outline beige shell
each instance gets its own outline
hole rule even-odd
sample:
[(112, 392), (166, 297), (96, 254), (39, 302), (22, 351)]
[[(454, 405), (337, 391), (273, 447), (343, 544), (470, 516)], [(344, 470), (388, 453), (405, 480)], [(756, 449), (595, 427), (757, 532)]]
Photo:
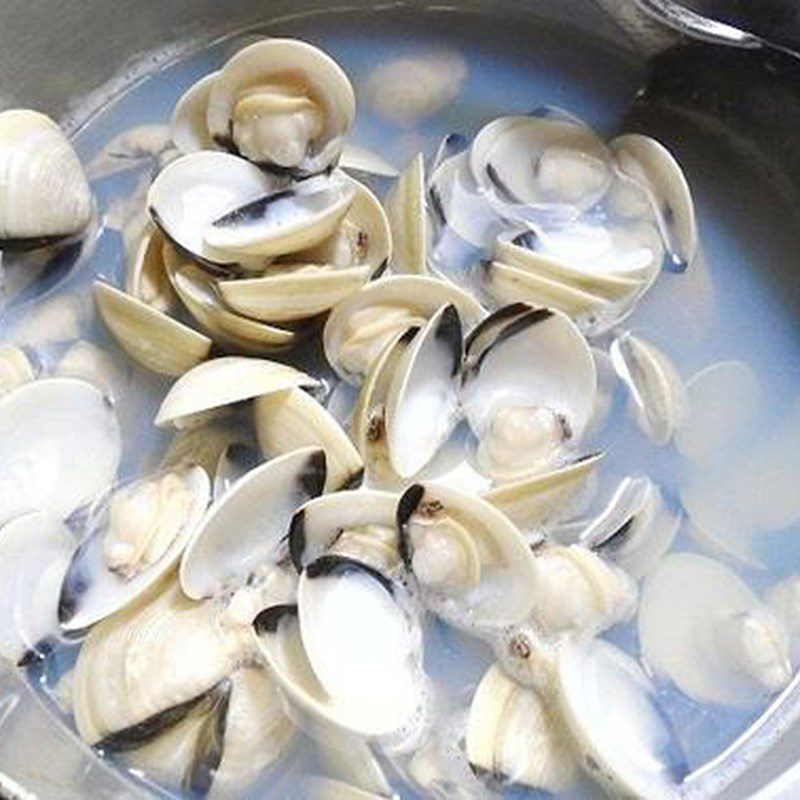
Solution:
[(36, 376), (36, 370), (24, 350), (12, 343), (0, 343), (0, 396), (12, 391), (18, 387), (35, 380)]
[(400, 175), (392, 191), (385, 201), (386, 212), (391, 226), (394, 248), (392, 267), (397, 271), (421, 275), (428, 273), (427, 260), (427, 241), (428, 235), (426, 213), (425, 190), (425, 170), (423, 153), (418, 153)]
[(209, 338), (137, 299), (107, 284), (97, 281), (93, 287), (94, 298), (101, 316), (112, 334), (123, 349), (138, 363), (156, 373), (175, 376), (181, 375), (208, 357), (212, 343)]
[(178, 299), (166, 273), (163, 253), (166, 242), (164, 235), (153, 223), (148, 221), (138, 246), (128, 267), (126, 278), (125, 291), (150, 306), (165, 313), (171, 313), (178, 305)]

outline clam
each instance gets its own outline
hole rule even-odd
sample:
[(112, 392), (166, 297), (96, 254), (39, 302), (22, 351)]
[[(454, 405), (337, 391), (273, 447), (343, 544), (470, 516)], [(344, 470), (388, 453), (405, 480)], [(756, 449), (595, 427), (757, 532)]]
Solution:
[(268, 324), (242, 316), (232, 311), (223, 301), (217, 284), (207, 272), (178, 253), (172, 245), (166, 244), (164, 250), (165, 267), (170, 281), (182, 303), (201, 326), (220, 344), (245, 352), (259, 354), (285, 349), (298, 341), (300, 332)]
[(169, 424), (179, 428), (189, 425), (203, 412), (251, 399), (272, 392), (297, 387), (316, 388), (317, 382), (305, 374), (289, 366), (264, 359), (230, 356), (213, 359), (199, 365), (183, 375), (171, 388), (162, 402), (155, 419), (155, 424), (162, 427)]
[(669, 550), (676, 536), (682, 520), (681, 515), (672, 511), (668, 506), (658, 486), (645, 475), (624, 478), (618, 486), (608, 504), (598, 517), (581, 533), (580, 540), (581, 544), (602, 553), (637, 580), (650, 573)]
[(684, 404), (684, 385), (676, 368), (665, 354), (649, 341), (625, 331), (613, 341), (610, 348), (610, 355), (616, 372), (628, 388), (639, 426), (655, 443), (664, 444), (671, 439), (680, 425)]
[(22, 666), (44, 657), (59, 638), (57, 610), (60, 587), (76, 543), (67, 526), (49, 512), (34, 511), (19, 516), (0, 528), (0, 584), (3, 588), (0, 594), (0, 657), (14, 665)]
[(481, 470), (496, 481), (505, 481), (550, 469), (579, 443), (593, 415), (596, 392), (596, 369), (589, 346), (575, 325), (561, 312), (518, 304), (497, 311), (474, 330), (467, 339), (465, 364), (461, 390), (461, 402), (466, 419), (478, 440), (477, 461)]
[(520, 685), (506, 675), (498, 664), (493, 664), (483, 676), (471, 701), (466, 740), (467, 757), (473, 770), (495, 784), (529, 787), (555, 793), (568, 790), (576, 782), (578, 767), (568, 735), (559, 719), (535, 691)]
[(211, 602), (197, 603), (186, 598), (174, 581), (155, 588), (137, 604), (107, 619), (91, 630), (79, 653), (73, 684), (73, 712), (78, 733), (85, 742), (106, 752), (124, 751), (140, 747), (183, 720), (210, 696), (231, 692), (228, 678), (247, 655), (248, 643), (239, 630), (218, 624), (218, 611)]
[(603, 457), (603, 452), (582, 457), (550, 471), (526, 476), (500, 483), (484, 492), (483, 497), (502, 512), (521, 528), (529, 530), (565, 515), (570, 507), (570, 503), (578, 494)]
[(410, 478), (428, 464), (451, 433), (459, 419), (458, 383), (463, 359), (463, 343), (461, 322), (455, 305), (446, 305), (436, 311), (400, 356), (395, 366), (386, 397), (385, 416), (386, 441), (390, 464), (400, 478)]
[(219, 286), (221, 296), (231, 309), (245, 316), (268, 322), (287, 322), (309, 318), (327, 311), (359, 288), (362, 284), (385, 268), (392, 250), (392, 240), (387, 219), (378, 200), (364, 185), (351, 181), (355, 194), (347, 213), (331, 234), (319, 244), (282, 257), (261, 276), (245, 279), (220, 281)]
[(682, 169), (667, 148), (654, 139), (640, 134), (627, 134), (614, 139), (610, 144), (617, 168), (638, 187), (645, 190), (668, 251), (671, 267), (675, 271), (683, 271), (692, 263), (697, 251), (697, 229), (692, 196)]
[(168, 314), (174, 311), (178, 305), (178, 299), (165, 270), (164, 248), (167, 243), (163, 234), (152, 222), (148, 222), (137, 248), (127, 267), (125, 292), (157, 310)]
[(658, 705), (654, 688), (636, 661), (610, 643), (592, 639), (578, 639), (565, 642), (559, 652), (557, 664), (557, 705), (563, 720), (571, 733), (584, 770), (614, 797), (645, 797), (654, 800), (671, 800), (678, 795), (678, 786), (688, 771), (685, 759), (664, 715)]
[(179, 99), (174, 109), (170, 123), (170, 135), (174, 144), (182, 153), (187, 154), (203, 150), (211, 150), (217, 147), (209, 134), (206, 121), (206, 115), (210, 93), (219, 72), (214, 72), (205, 76), (192, 85)]
[(74, 554), (62, 584), (58, 607), (59, 622), (65, 631), (82, 631), (133, 603), (174, 568), (205, 511), (210, 499), (209, 477), (203, 469), (193, 466), (157, 473), (114, 488), (93, 504), (86, 514), (83, 539)]
[(593, 552), (579, 545), (562, 546), (545, 544), (535, 551), (533, 575), (529, 589), (533, 617), (545, 635), (566, 632), (597, 633), (632, 616), (637, 596), (635, 584), (623, 571), (606, 562)]
[(312, 562), (326, 555), (334, 554), (360, 561), (386, 574), (393, 574), (401, 563), (395, 520), (397, 497), (394, 493), (362, 489), (356, 496), (346, 491), (323, 495), (310, 501), (298, 509), (291, 521), (289, 529), (289, 550), (293, 563), (299, 574)]
[(180, 583), (187, 596), (196, 599), (212, 596), (224, 590), (244, 585), (250, 575), (278, 563), (284, 557), (282, 542), (294, 513), (303, 503), (321, 493), (326, 479), (325, 456), (321, 449), (310, 447), (293, 451), (273, 459), (251, 470), (213, 504), (201, 523), (192, 532), (180, 564)]
[(465, 330), (469, 330), (485, 316), (482, 308), (468, 293), (454, 285), (427, 276), (392, 276), (366, 285), (335, 308), (327, 320), (323, 334), (325, 353), (330, 363), (340, 377), (352, 384), (359, 385), (382, 350), (398, 334), (413, 326), (423, 324), (443, 305), (454, 304)]
[(63, 520), (77, 509), (90, 501), (113, 481), (121, 456), (120, 430), (113, 408), (101, 391), (83, 381), (66, 378), (48, 378), (26, 384), (0, 398), (0, 463), (4, 464), (0, 478), (0, 525), (25, 511), (36, 510), (48, 511)]
[(783, 689), (792, 677), (788, 637), (785, 627), (740, 578), (717, 561), (697, 554), (679, 553), (666, 556), (644, 584), (638, 622), (639, 639), (643, 658), (656, 675), (669, 679), (685, 694), (699, 702), (751, 708), (759, 699)]
[(427, 242), (428, 236), (427, 225), (425, 168), (423, 154), (419, 153), (399, 176), (393, 190), (385, 201), (387, 215), (391, 226), (394, 249), (392, 265), (396, 271), (415, 274), (426, 274), (428, 270), (427, 263)]
[[(420, 631), (403, 586), (361, 562), (340, 556), (326, 555), (309, 564), (301, 574), (297, 606), (285, 605), (266, 608), (256, 619), (254, 625), (256, 640), (277, 681), (291, 701), (313, 717), (368, 738), (401, 737), (416, 724), (425, 695), (420, 659)], [(372, 632), (368, 638), (362, 634), (365, 630)]]
[(0, 398), (17, 388), (33, 381), (36, 377), (36, 369), (25, 350), (11, 343), (0, 343)]
[(0, 249), (29, 248), (43, 245), (80, 233), (88, 224), (92, 216), (93, 200), (82, 166), (71, 144), (55, 122), (41, 113), (24, 109), (6, 110), (0, 114), (0, 172), (5, 176), (0, 194)]
[(429, 608), (452, 624), (469, 629), (495, 628), (520, 622), (532, 612), (534, 603), (531, 587), (535, 579), (535, 559), (518, 529), (492, 505), (476, 496), (434, 483), (412, 485), (402, 496), (397, 506), (397, 521), (400, 549), (405, 565), (421, 589), (423, 600)]
[(280, 455), (302, 447), (317, 446), (324, 450), (327, 470), (325, 488), (328, 492), (357, 487), (363, 478), (364, 466), (361, 456), (341, 426), (325, 408), (309, 394), (299, 389), (288, 389), (283, 391), (270, 393), (257, 398), (254, 404), (255, 426), (256, 435), (261, 452), (268, 458)]
[(244, 791), (267, 769), (285, 755), (295, 736), (295, 728), (283, 712), (281, 698), (276, 686), (262, 667), (249, 665), (238, 668), (227, 680), (222, 682), (183, 720), (140, 747), (127, 754), (127, 762), (166, 783), (178, 786), (191, 797), (223, 796)]
[(336, 163), (341, 152), (344, 137), (355, 117), (355, 96), (348, 78), (332, 58), (310, 44), (297, 40), (275, 38), (257, 42), (243, 49), (227, 62), (211, 85), (208, 99), (206, 120), (209, 134), (217, 145), (234, 151), (267, 169), (299, 175), (320, 173)]
[(95, 281), (93, 291), (96, 303), (104, 321), (118, 343), (136, 362), (156, 373), (174, 376), (179, 376), (190, 370), (208, 357), (212, 344), (209, 338), (130, 295), (100, 281)]
[(402, 485), (402, 481), (391, 464), (389, 455), (386, 422), (387, 403), (389, 392), (401, 358), (419, 332), (419, 327), (411, 327), (398, 334), (377, 357), (366, 376), (360, 389), (350, 425), (354, 442), (364, 461), (366, 479), (370, 486), (388, 488)]

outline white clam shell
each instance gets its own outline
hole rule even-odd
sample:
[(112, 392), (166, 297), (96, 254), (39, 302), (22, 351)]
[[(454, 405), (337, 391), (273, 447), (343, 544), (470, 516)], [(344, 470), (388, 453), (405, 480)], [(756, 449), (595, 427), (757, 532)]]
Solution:
[(151, 221), (145, 225), (143, 233), (132, 259), (128, 263), (125, 286), (125, 292), (164, 313), (170, 313), (178, 307), (178, 299), (166, 273), (164, 262), (164, 249), (166, 242), (163, 234)]
[(392, 191), (385, 201), (386, 212), (391, 226), (394, 245), (392, 266), (396, 271), (415, 274), (427, 274), (427, 228), (425, 186), (425, 171), (423, 154), (419, 152), (400, 175)]
[(206, 117), (209, 98), (213, 85), (220, 72), (214, 72), (205, 76), (193, 84), (181, 97), (175, 107), (170, 124), (170, 133), (173, 143), (182, 153), (186, 154), (203, 150), (212, 150), (218, 147), (214, 142), (208, 131)]
[[(63, 519), (99, 494), (113, 481), (121, 456), (120, 430), (113, 408), (101, 391), (86, 382), (70, 378), (50, 378), (29, 383), (0, 398), (0, 463), (4, 464), (0, 478), (0, 524), (26, 511), (41, 509)], [(76, 460), (75, 453), (82, 453), (81, 458)]]
[(58, 518), (47, 512), (34, 511), (17, 517), (0, 528), (0, 584), (3, 588), (0, 594), (0, 657), (14, 665), (25, 663), (44, 657), (60, 635), (57, 612), (59, 590), (76, 542), (70, 531)]
[(318, 382), (290, 366), (269, 360), (236, 356), (226, 356), (203, 363), (183, 375), (171, 388), (162, 402), (155, 419), (156, 426), (172, 425), (182, 428), (193, 416), (202, 412), (250, 399), (271, 392), (296, 387), (315, 388)]
[(79, 233), (90, 221), (93, 205), (92, 196), (81, 164), (71, 144), (56, 124), (45, 115), (30, 110), (14, 109), (0, 113), (0, 174), (5, 175), (0, 191), (0, 244), (53, 239)]
[(97, 281), (93, 285), (93, 293), (99, 312), (111, 333), (123, 349), (138, 363), (156, 373), (174, 376), (179, 376), (196, 366), (208, 357), (212, 344), (209, 338), (138, 299), (103, 282)]

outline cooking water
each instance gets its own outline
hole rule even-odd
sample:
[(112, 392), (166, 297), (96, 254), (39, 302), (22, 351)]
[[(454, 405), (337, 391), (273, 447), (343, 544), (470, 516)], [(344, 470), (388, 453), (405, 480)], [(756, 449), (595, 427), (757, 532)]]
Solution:
[[(52, 267), (26, 285), (29, 271), (6, 259), (6, 303), (0, 334), (34, 346), (45, 367), (56, 363), (66, 344), (39, 341), (46, 325), (65, 328), (60, 339), (86, 338), (116, 355), (119, 404), (126, 443), (122, 477), (138, 474), (158, 460), (169, 440), (150, 423), (169, 383), (135, 367), (111, 341), (92, 313), (90, 283), (97, 274), (121, 286), (143, 196), (167, 135), (165, 125), (178, 98), (191, 85), (260, 33), (296, 36), (317, 44), (343, 65), (355, 85), (360, 107), (351, 140), (401, 168), (420, 149), (431, 157), (443, 135), (456, 131), (471, 136), (488, 120), (550, 104), (572, 111), (606, 138), (632, 128), (664, 140), (685, 169), (697, 206), (702, 254), (684, 274), (665, 273), (625, 325), (666, 351), (689, 384), (687, 419), (673, 446), (655, 446), (634, 423), (622, 385), (607, 384), (611, 418), (597, 443), (609, 451), (583, 518), (602, 507), (621, 478), (644, 473), (658, 482), (671, 506), (687, 508), (674, 550), (709, 548), (728, 561), (758, 592), (790, 573), (800, 561), (800, 495), (790, 486), (800, 472), (800, 369), (800, 333), (795, 310), (761, 271), (773, 259), (792, 255), (790, 210), (734, 151), (726, 154), (734, 168), (716, 169), (721, 160), (707, 158), (716, 145), (712, 134), (677, 116), (657, 115), (637, 121), (634, 102), (644, 79), (643, 64), (634, 55), (604, 46), (576, 30), (543, 22), (538, 26), (445, 12), (411, 16), (398, 12), (367, 13), (356, 20), (351, 12), (291, 18), (217, 42), (165, 66), (104, 106), (76, 135), (76, 146), (88, 168), (103, 220), (94, 240), (74, 266)], [(661, 700), (693, 771), (734, 742), (767, 706), (745, 712), (696, 704), (660, 681)], [(426, 670), (445, 693), (449, 707), (441, 725), (454, 724), (493, 657), (489, 648), (435, 621), (426, 630)], [(252, 797), (292, 798), (297, 775), (314, 767), (310, 744), (253, 789)], [(75, 656), (66, 646), (43, 669), (33, 667), (28, 674), (57, 710), (58, 678)], [(613, 628), (606, 636), (635, 655), (639, 654), (634, 622)], [(337, 414), (346, 413), (347, 395), (336, 393)], [(536, 796), (532, 790), (508, 789), (507, 797)], [(418, 796), (399, 781), (394, 786), (403, 798)], [(578, 791), (592, 797), (599, 789), (588, 784)]]

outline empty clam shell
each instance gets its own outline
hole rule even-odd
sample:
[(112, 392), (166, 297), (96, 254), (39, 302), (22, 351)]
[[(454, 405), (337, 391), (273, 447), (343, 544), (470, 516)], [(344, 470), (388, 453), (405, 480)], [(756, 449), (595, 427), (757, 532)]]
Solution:
[(430, 483), (412, 485), (400, 498), (397, 508), (397, 523), (400, 536), (400, 551), (407, 568), (422, 589), (424, 602), (434, 611), (452, 624), (468, 629), (499, 627), (521, 621), (531, 613), (534, 601), (530, 589), (535, 573), (534, 557), (518, 529), (504, 515), (485, 500), (442, 485)]
[(156, 373), (175, 376), (181, 375), (197, 365), (208, 357), (212, 343), (209, 338), (130, 295), (97, 280), (93, 287), (94, 298), (102, 318), (118, 343), (136, 362)]
[(679, 784), (689, 769), (665, 717), (658, 706), (654, 688), (636, 661), (610, 643), (591, 639), (566, 641), (558, 654), (557, 695), (560, 711), (576, 743), (581, 763), (588, 775), (601, 783), (611, 795), (654, 798), (652, 800), (670, 800), (676, 797)]
[(573, 322), (561, 312), (518, 304), (497, 311), (474, 330), (467, 339), (465, 365), (461, 390), (461, 403), (470, 427), (479, 440), (478, 460), (482, 470), (491, 477), (504, 480), (547, 469), (567, 448), (578, 443), (592, 418), (597, 388), (596, 368), (589, 346)]
[(235, 150), (245, 157), (270, 169), (304, 175), (321, 172), (336, 162), (341, 152), (344, 136), (355, 117), (355, 96), (348, 77), (333, 59), (308, 43), (291, 39), (272, 38), (257, 42), (241, 50), (225, 64), (211, 87), (207, 109), (207, 125), (210, 136), (220, 146)]
[(163, 233), (150, 222), (147, 226), (127, 270), (125, 288), (126, 293), (162, 312), (169, 313), (177, 307), (178, 299), (166, 273), (164, 262), (164, 249), (166, 242)]
[(45, 656), (60, 636), (57, 612), (60, 587), (76, 543), (70, 531), (58, 518), (47, 512), (36, 511), (21, 515), (0, 528), (0, 584), (3, 588), (0, 594), (0, 657), (14, 665), (25, 665)]
[(195, 599), (211, 596), (224, 590), (244, 585), (251, 574), (280, 561), (283, 556), (281, 544), (293, 514), (303, 503), (321, 493), (325, 482), (325, 459), (323, 451), (317, 448), (303, 448), (273, 459), (253, 469), (212, 505), (202, 523), (194, 531), (181, 561), (180, 580), (184, 593)]
[(693, 199), (686, 179), (680, 166), (666, 147), (654, 139), (640, 134), (627, 134), (613, 139), (610, 144), (618, 169), (637, 185), (645, 189), (649, 197), (669, 255), (673, 270), (682, 271), (690, 265), (697, 253), (697, 230)]
[(681, 421), (684, 405), (684, 385), (676, 368), (665, 354), (654, 345), (641, 337), (625, 332), (612, 341), (609, 353), (616, 371), (628, 388), (635, 408), (637, 421), (641, 429), (654, 441), (661, 444), (667, 443), (675, 433)]
[(318, 383), (309, 376), (287, 365), (263, 359), (229, 356), (215, 359), (199, 365), (183, 375), (171, 388), (165, 397), (158, 411), (155, 422), (157, 426), (173, 425), (180, 428), (191, 422), (192, 417), (206, 411), (257, 397), (275, 391), (296, 387), (314, 388)]
[(495, 664), (484, 674), (471, 701), (466, 740), (467, 757), (473, 770), (480, 776), (486, 776), (492, 782), (514, 786), (525, 786), (550, 792), (565, 792), (577, 779), (578, 766), (568, 736), (558, 719), (534, 690), (520, 685), (506, 675), (499, 665)]
[(423, 154), (419, 152), (400, 175), (395, 186), (386, 201), (386, 209), (391, 227), (394, 246), (392, 265), (396, 271), (418, 274), (427, 274), (427, 225), (425, 191), (425, 171)]
[(0, 477), (0, 525), (25, 511), (36, 510), (49, 511), (62, 520), (103, 491), (113, 481), (121, 456), (120, 430), (113, 408), (101, 391), (84, 381), (68, 378), (48, 378), (29, 383), (0, 398), (0, 463), (4, 464)]
[(452, 284), (426, 276), (393, 276), (371, 282), (336, 307), (329, 316), (323, 334), (325, 353), (331, 365), (344, 380), (359, 385), (378, 355), (391, 340), (410, 327), (423, 324), (443, 305), (451, 303), (456, 307), (465, 330), (470, 330), (483, 318), (484, 312), (479, 303), (466, 292)]
[(174, 568), (209, 503), (211, 489), (208, 475), (200, 467), (182, 467), (169, 472), (155, 474), (112, 490), (93, 504), (86, 517), (85, 535), (73, 556), (61, 587), (58, 608), (59, 621), (64, 631), (81, 631), (114, 614), (137, 600)]
[(31, 110), (13, 109), (0, 113), (0, 172), (5, 176), (0, 194), (0, 249), (36, 246), (79, 233), (88, 225), (92, 214), (93, 200), (82, 166), (71, 144), (55, 122), (43, 114)]
[(224, 303), (214, 279), (204, 270), (179, 254), (171, 245), (167, 244), (164, 249), (165, 265), (171, 283), (180, 299), (197, 322), (219, 343), (247, 353), (261, 354), (283, 349), (295, 344), (299, 337), (299, 332), (271, 325), (236, 314)]
[(36, 369), (24, 349), (10, 343), (0, 343), (0, 397), (27, 383), (36, 379)]
[(301, 447), (316, 446), (321, 447), (325, 453), (327, 472), (325, 491), (329, 492), (358, 487), (363, 476), (364, 465), (360, 454), (339, 424), (323, 406), (307, 393), (299, 389), (290, 389), (268, 394), (255, 399), (254, 408), (256, 436), (262, 453), (268, 458), (283, 454)]
[(449, 436), (459, 419), (458, 383), (463, 357), (463, 342), (461, 321), (454, 305), (446, 305), (436, 312), (414, 338), (398, 359), (386, 399), (385, 416), (386, 438), (390, 462), (395, 472), (402, 478), (408, 478), (419, 472), (433, 457)]
[(596, 469), (605, 454), (597, 453), (583, 457), (547, 472), (527, 476), (499, 484), (483, 493), (483, 497), (502, 512), (521, 528), (528, 529), (544, 524), (565, 511), (569, 506), (569, 502), (580, 490), (591, 473)]
[(643, 658), (654, 672), (673, 681), (681, 691), (699, 702), (749, 707), (765, 696), (783, 689), (792, 677), (787, 631), (780, 621), (738, 576), (713, 559), (690, 553), (679, 553), (666, 556), (644, 584), (638, 623), (639, 638)]
[(192, 85), (181, 97), (175, 107), (170, 124), (170, 133), (173, 143), (182, 153), (186, 154), (202, 150), (211, 150), (217, 147), (208, 131), (206, 117), (209, 97), (213, 85), (220, 72), (214, 72), (205, 76)]
[(313, 247), (331, 236), (347, 212), (354, 199), (356, 190), (352, 180), (343, 173), (338, 171), (294, 184), (289, 187), (272, 190), (248, 202), (236, 206), (225, 213), (211, 219), (202, 232), (204, 248), (213, 253), (234, 255), (237, 259), (269, 258)]
[(399, 562), (398, 538), (395, 528), (395, 515), (398, 497), (393, 493), (363, 489), (356, 495), (345, 491), (323, 495), (308, 502), (295, 513), (289, 528), (289, 547), (291, 559), (299, 574), (310, 563), (331, 552), (359, 560), (388, 572)]

